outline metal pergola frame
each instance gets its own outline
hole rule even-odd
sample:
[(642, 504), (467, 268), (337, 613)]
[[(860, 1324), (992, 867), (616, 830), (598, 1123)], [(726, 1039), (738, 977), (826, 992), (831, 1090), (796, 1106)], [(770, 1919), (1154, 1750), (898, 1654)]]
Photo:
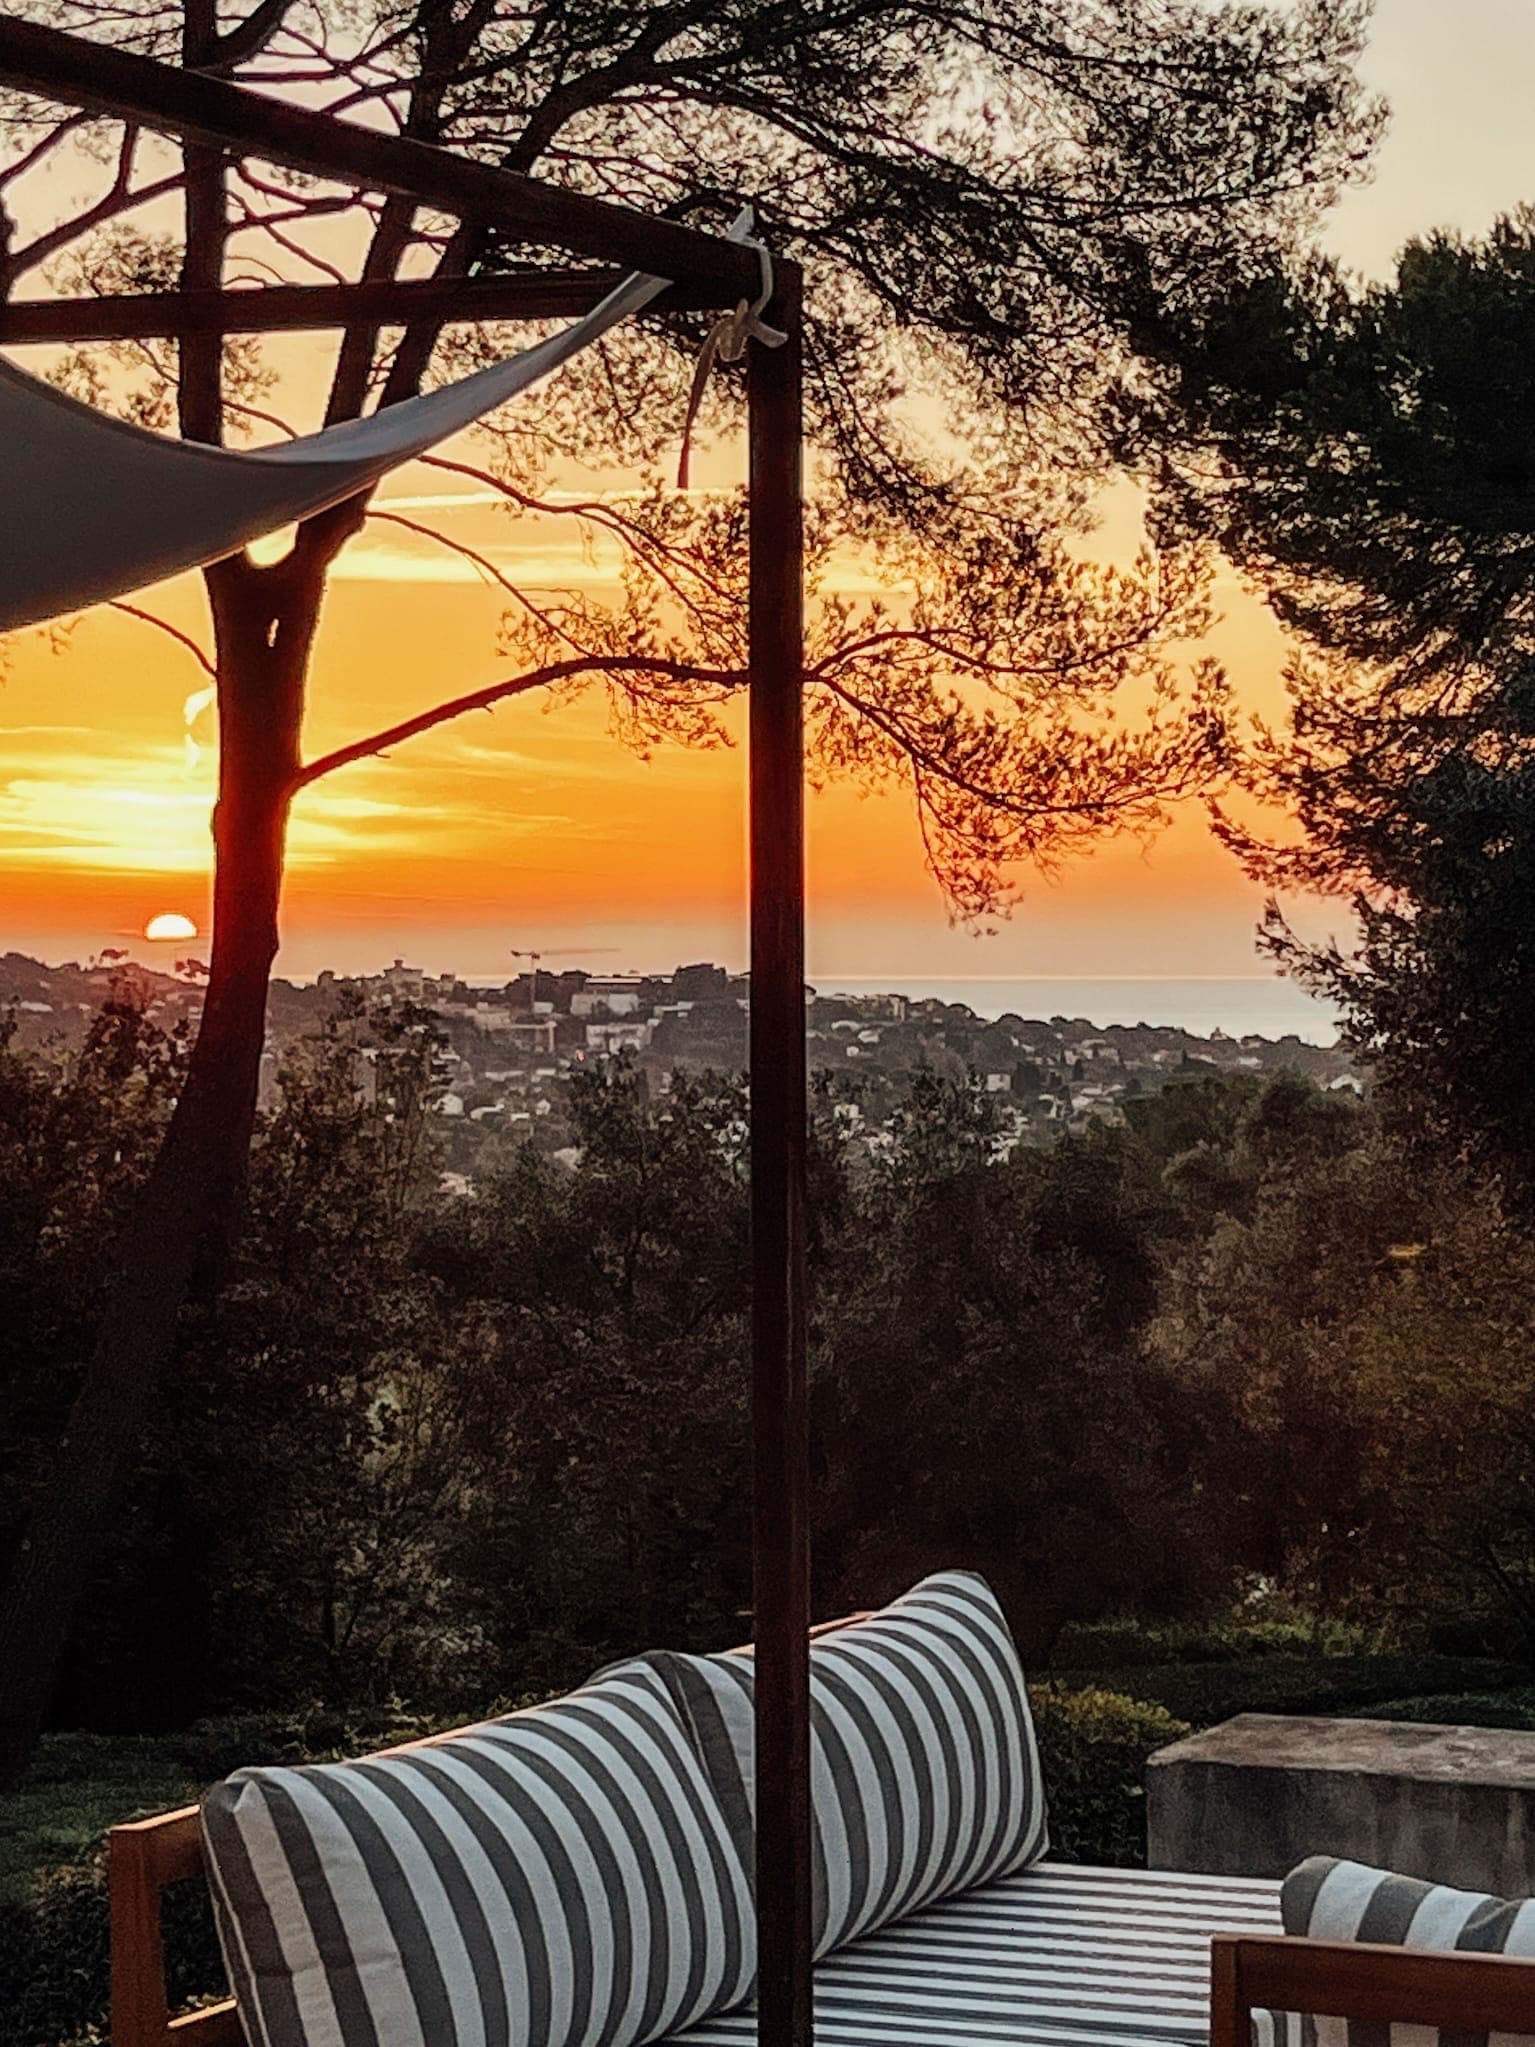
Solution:
[[(788, 336), (782, 347), (749, 349), (749, 708), (753, 1529), (756, 1678), (758, 2037), (763, 2047), (808, 2047), (811, 2035), (811, 1837), (809, 1771), (809, 1580), (805, 1258), (806, 1061), (804, 1016), (802, 347), (799, 267), (779, 257), (766, 318)], [(727, 308), (759, 291), (758, 256), (736, 243), (274, 99), (232, 84), (26, 22), (0, 19), (0, 82), (70, 105), (138, 123), (232, 155), (249, 155), (366, 190), (386, 190), (540, 247), (673, 279), (662, 304), (699, 311)], [(0, 344), (581, 315), (612, 286), (613, 270), (536, 269), (501, 277), (186, 292), (0, 305)]]

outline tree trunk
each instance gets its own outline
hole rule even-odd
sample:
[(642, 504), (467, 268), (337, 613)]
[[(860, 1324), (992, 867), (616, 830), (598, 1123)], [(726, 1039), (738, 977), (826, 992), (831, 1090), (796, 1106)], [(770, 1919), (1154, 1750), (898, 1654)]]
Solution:
[[(262, 570), (241, 556), (205, 572), (215, 623), (220, 736), (212, 954), (202, 1017), (185, 1084), (127, 1233), (123, 1265), (51, 1474), (0, 1594), (0, 1785), (23, 1770), (44, 1722), (68, 1636), (118, 1482), (142, 1443), (187, 1296), (215, 1284), (231, 1239), (256, 1111), (270, 970), (276, 954), (286, 826), (298, 768), (306, 671), (329, 565), (366, 514), (360, 497), (307, 521), (287, 559)], [(220, 289), (228, 230), (222, 152), (188, 144), (182, 284), (187, 289)], [(405, 125), (418, 138), (436, 140), (443, 90), (475, 42), (488, 10), (477, 2), (460, 20), (447, 9), (434, 22)], [(184, 437), (217, 443), (223, 426), (222, 336), (186, 336), (179, 345), (178, 415)], [(346, 332), (326, 423), (361, 410), (377, 335), (365, 328)], [(390, 404), (418, 390), (438, 329), (432, 323), (406, 329), (380, 402)], [(408, 236), (415, 206), (398, 197), (387, 200), (363, 275), (393, 275)], [(189, 70), (208, 62), (220, 43), (217, 0), (183, 0), (182, 56)], [(462, 274), (479, 232), (461, 227), (438, 265), (439, 274)], [(0, 299), (9, 219), (0, 208)]]
[(220, 732), (212, 950), (202, 1018), (181, 1093), (126, 1235), (121, 1269), (50, 1477), (11, 1568), (0, 1613), (0, 1783), (24, 1769), (45, 1719), (73, 1617), (86, 1588), (98, 1539), (122, 1476), (143, 1443), (161, 1376), (174, 1350), (180, 1312), (191, 1291), (213, 1285), (234, 1227), (257, 1103), (269, 976), (278, 946), (278, 913), (287, 819), (298, 765), (304, 677), (331, 547), (316, 535), (281, 563), (262, 570), (239, 558), (207, 572), (216, 630)]

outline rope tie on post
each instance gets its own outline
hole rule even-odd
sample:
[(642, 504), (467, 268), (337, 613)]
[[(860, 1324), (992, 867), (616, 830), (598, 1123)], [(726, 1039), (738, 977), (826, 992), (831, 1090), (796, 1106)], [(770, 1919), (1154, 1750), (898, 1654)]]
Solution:
[(766, 244), (749, 233), (754, 218), (751, 206), (743, 209), (729, 230), (728, 239), (745, 242), (757, 252), (760, 272), (760, 289), (754, 301), (740, 300), (732, 311), (717, 318), (706, 333), (697, 358), (685, 416), (677, 473), (677, 488), (684, 491), (688, 487), (693, 432), (708, 380), (716, 362), (734, 363), (744, 359), (748, 342), (754, 339), (771, 349), (784, 345), (787, 335), (760, 318), (774, 291), (774, 274), (771, 254)]

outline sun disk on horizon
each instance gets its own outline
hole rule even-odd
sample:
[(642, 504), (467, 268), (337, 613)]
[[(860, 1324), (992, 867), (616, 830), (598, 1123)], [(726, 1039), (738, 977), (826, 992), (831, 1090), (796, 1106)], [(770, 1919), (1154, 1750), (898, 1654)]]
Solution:
[(148, 941), (183, 941), (197, 938), (199, 934), (195, 922), (183, 914), (175, 912), (163, 912), (151, 917), (145, 925), (143, 935)]

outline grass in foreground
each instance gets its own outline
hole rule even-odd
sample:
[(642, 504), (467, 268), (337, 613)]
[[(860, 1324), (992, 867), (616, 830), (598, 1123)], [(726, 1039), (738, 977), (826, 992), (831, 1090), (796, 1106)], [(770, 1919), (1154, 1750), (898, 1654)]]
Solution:
[(43, 1869), (86, 1861), (97, 1850), (108, 1826), (187, 1803), (202, 1789), (170, 1744), (144, 1738), (69, 1735), (46, 1737), (27, 1779), (14, 1791), (0, 1796), (0, 1904), (23, 1904), (29, 1899), (36, 1874)]

